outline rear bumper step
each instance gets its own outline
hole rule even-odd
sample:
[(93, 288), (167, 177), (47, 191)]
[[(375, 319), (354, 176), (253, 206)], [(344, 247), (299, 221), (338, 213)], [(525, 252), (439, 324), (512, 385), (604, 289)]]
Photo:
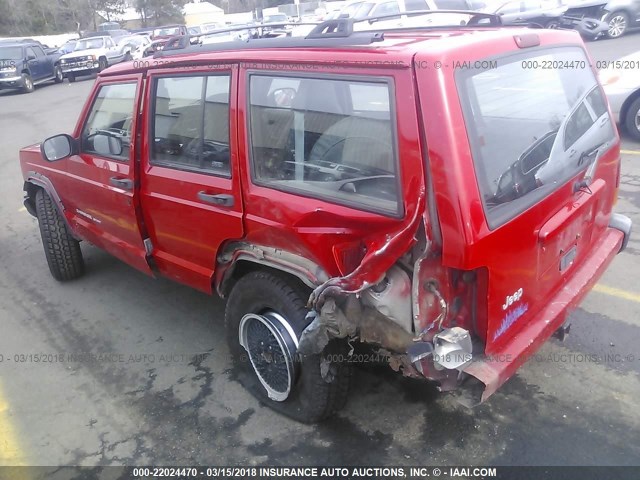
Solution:
[(620, 252), (626, 249), (628, 243), (632, 228), (632, 222), (630, 218), (621, 214), (613, 213), (609, 223), (609, 227), (613, 228), (620, 231), (624, 234), (622, 245), (619, 251)]
[[(500, 350), (474, 360), (462, 371), (475, 378), (469, 378), (459, 386), (461, 390), (469, 390), (465, 393), (473, 395), (473, 401), (464, 403), (474, 405), (483, 402), (490, 396), (507, 380), (557, 331), (562, 328), (570, 311), (580, 303), (602, 275), (617, 253), (621, 251), (631, 226), (622, 220), (617, 220), (621, 227), (613, 226), (606, 231), (593, 249), (590, 256), (586, 258), (563, 287), (512, 341)], [(478, 383), (475, 379), (479, 380), (485, 388), (478, 388)]]

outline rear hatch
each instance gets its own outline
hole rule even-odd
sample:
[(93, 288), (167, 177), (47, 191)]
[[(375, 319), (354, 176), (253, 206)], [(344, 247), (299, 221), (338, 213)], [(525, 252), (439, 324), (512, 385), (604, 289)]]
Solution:
[[(494, 57), (478, 68), (457, 69), (454, 75), (471, 158), (459, 150), (460, 163), (456, 173), (452, 175), (453, 165), (443, 174), (458, 177), (458, 183), (459, 233), (443, 227), (444, 245), (450, 253), (442, 258), (454, 259), (451, 266), (470, 270), (481, 269), (488, 274), (486, 312), (479, 312), (478, 335), (484, 339), (486, 353), (498, 352), (547, 305), (584, 259), (607, 227), (617, 185), (619, 157), (619, 141), (602, 91), (582, 47), (572, 46), (529, 48)], [(455, 255), (450, 250), (457, 244), (461, 245)], [(475, 172), (475, 179), (467, 179), (469, 172)], [(451, 206), (440, 201), (437, 208)], [(461, 244), (455, 235), (464, 238)]]

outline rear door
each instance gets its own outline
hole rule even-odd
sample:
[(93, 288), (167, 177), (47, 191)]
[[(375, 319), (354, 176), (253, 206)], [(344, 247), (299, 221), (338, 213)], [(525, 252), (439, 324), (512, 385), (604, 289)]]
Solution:
[(131, 75), (113, 80), (99, 82), (94, 88), (91, 102), (84, 116), (85, 122), (77, 127), (76, 134), (80, 142), (80, 153), (69, 157), (67, 164), (67, 178), (63, 196), (67, 210), (71, 213), (73, 221), (84, 238), (145, 273), (152, 274), (147, 262), (140, 220), (136, 212), (139, 208), (139, 196), (136, 188), (135, 159), (140, 147), (133, 134), (138, 126), (138, 116), (141, 94), (141, 75)]
[(486, 349), (489, 354), (504, 345), (535, 317), (573, 274), (606, 229), (614, 198), (618, 173), (618, 138), (602, 92), (582, 48), (577, 46), (548, 49), (535, 49), (497, 58), (497, 62), (488, 69), (472, 68), (455, 72), (455, 79), (466, 125), (466, 136), (471, 144), (472, 164), (465, 167), (450, 165), (446, 176), (475, 171), (475, 179), (461, 174), (458, 192), (452, 193), (460, 202), (461, 228), (464, 233), (455, 238), (444, 228), (445, 257), (458, 255), (459, 265), (466, 269), (483, 268), (488, 272), (488, 322), (486, 330)]
[(150, 72), (150, 87), (148, 93), (149, 115), (145, 122), (148, 146), (143, 165), (142, 188), (142, 203), (145, 219), (153, 245), (153, 256), (158, 269), (166, 276), (205, 292), (210, 293), (217, 252), (224, 241), (241, 238), (243, 233), (242, 217), (243, 209), (236, 153), (236, 110), (235, 105), (237, 76), (231, 66), (218, 69), (189, 69), (186, 73), (177, 75), (171, 70)]

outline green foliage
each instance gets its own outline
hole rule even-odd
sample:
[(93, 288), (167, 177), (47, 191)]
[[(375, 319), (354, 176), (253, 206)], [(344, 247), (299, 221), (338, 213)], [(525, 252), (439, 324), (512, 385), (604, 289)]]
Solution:
[(136, 0), (135, 8), (141, 15), (144, 26), (159, 26), (164, 24), (177, 23), (183, 23), (184, 19), (182, 13), (182, 9), (187, 0)]

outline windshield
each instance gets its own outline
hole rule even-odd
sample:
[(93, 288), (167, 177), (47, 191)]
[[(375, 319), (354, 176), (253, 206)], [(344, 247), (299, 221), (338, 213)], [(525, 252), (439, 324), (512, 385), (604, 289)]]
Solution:
[(96, 49), (104, 47), (104, 38), (89, 38), (91, 39), (86, 39), (78, 41), (76, 45), (74, 50), (77, 51), (91, 49)]
[(270, 15), (265, 17), (264, 19), (264, 23), (274, 23), (279, 22), (277, 23), (283, 22), (287, 22), (287, 17), (284, 13), (279, 15)]
[(490, 228), (497, 227), (540, 200), (596, 161), (615, 139), (613, 123), (609, 115), (606, 101), (581, 48), (561, 48), (534, 54), (516, 55), (496, 60), (496, 68), (481, 71), (459, 70), (457, 81), (461, 96), (464, 100), (465, 119), (472, 148), (477, 178)]
[(369, 12), (373, 9), (374, 4), (370, 2), (357, 2), (347, 6), (341, 11), (341, 15), (347, 14), (349, 18), (360, 19), (368, 16)]
[(177, 27), (171, 27), (159, 28), (154, 30), (153, 33), (154, 36), (168, 36), (179, 35), (180, 33), (180, 28), (176, 26)]
[(5, 60), (17, 60), (22, 59), (23, 54), (22, 53), (22, 47), (0, 47), (0, 59)]

